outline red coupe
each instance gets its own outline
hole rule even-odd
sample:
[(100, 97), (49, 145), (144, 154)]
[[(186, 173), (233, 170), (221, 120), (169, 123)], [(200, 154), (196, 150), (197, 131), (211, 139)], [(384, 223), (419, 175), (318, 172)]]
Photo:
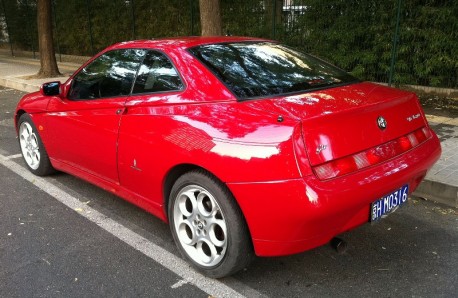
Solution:
[(109, 47), (90, 60), (64, 83), (54, 82), (44, 84), (40, 91), (24, 96), (17, 106), (15, 117), (20, 147), (27, 166), (36, 175), (46, 175), (58, 170), (80, 177), (141, 207), (169, 223), (178, 249), (189, 262), (208, 276), (219, 277), (228, 275), (247, 266), (253, 256), (276, 256), (297, 253), (325, 244), (338, 234), (370, 221), (376, 221), (406, 202), (408, 196), (424, 178), (428, 169), (438, 160), (441, 150), (438, 138), (429, 126), (416, 96), (412, 93), (358, 80), (347, 73), (317, 58), (272, 41), (252, 38), (227, 37), (189, 38), (122, 42)]

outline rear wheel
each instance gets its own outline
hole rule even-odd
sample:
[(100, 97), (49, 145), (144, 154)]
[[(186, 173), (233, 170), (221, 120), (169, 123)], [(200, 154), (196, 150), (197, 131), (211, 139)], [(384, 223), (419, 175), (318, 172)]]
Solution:
[(18, 131), (19, 133), (18, 137), (22, 155), (27, 166), (30, 171), (38, 176), (42, 176), (50, 174), (55, 171), (51, 164), (48, 156), (37, 130), (31, 118), (28, 114), (24, 114), (20, 116), (18, 123)]
[(169, 221), (173, 236), (178, 247), (183, 256), (195, 267), (206, 275), (215, 278), (224, 277), (248, 266), (253, 256), (253, 249), (246, 224), (239, 207), (225, 185), (212, 176), (203, 171), (192, 171), (181, 176), (175, 183), (172, 189), (169, 201)]

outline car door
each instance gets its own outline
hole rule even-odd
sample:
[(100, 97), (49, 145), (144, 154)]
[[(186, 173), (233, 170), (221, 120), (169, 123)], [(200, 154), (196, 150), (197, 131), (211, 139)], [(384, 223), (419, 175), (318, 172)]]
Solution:
[(48, 106), (47, 124), (51, 138), (50, 156), (71, 170), (82, 171), (111, 182), (118, 183), (117, 162), (117, 142), (120, 118), (124, 110), (126, 98), (130, 94), (135, 75), (146, 51), (139, 49), (122, 49), (107, 52), (96, 58), (73, 77), (68, 93), (60, 98), (54, 97), (50, 102)]
[(174, 115), (173, 106), (178, 106), (181, 101), (180, 97), (184, 89), (184, 85), (177, 71), (172, 63), (164, 53), (152, 50), (147, 53), (140, 69), (131, 95), (126, 104), (126, 113), (122, 115), (119, 137), (119, 148), (118, 165), (121, 185), (151, 203), (160, 204), (162, 196), (161, 191), (162, 180), (171, 154), (164, 145), (168, 133), (172, 129), (172, 124), (177, 123), (173, 119)]

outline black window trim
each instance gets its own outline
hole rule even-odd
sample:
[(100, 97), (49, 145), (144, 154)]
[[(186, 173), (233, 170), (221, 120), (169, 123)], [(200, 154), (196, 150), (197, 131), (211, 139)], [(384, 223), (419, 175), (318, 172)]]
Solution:
[[(131, 48), (123, 48), (113, 49), (103, 52), (96, 56), (76, 73), (72, 75), (71, 79), (71, 83), (66, 95), (65, 94), (65, 99), (74, 102), (92, 101), (96, 100), (97, 101), (102, 100), (115, 99), (121, 97), (141, 96), (142, 95), (178, 92), (178, 93), (183, 92), (187, 89), (187, 85), (181, 74), (173, 62), (170, 58), (164, 51), (159, 49), (143, 48), (137, 48), (133, 47)], [(92, 99), (83, 99), (79, 100), (71, 99), (68, 96), (73, 87), (75, 81), (74, 78), (87, 67), (92, 64), (95, 60), (104, 55), (111, 52), (122, 50), (145, 50), (145, 54), (139, 62), (139, 65), (136, 70), (133, 79), (128, 95), (119, 95), (115, 96)], [(177, 90), (161, 91), (150, 92), (140, 93), (132, 93), (136, 82), (139, 71), (146, 57), (149, 52), (156, 52), (164, 55), (168, 60), (177, 73), (179, 78), (182, 83), (183, 87)]]

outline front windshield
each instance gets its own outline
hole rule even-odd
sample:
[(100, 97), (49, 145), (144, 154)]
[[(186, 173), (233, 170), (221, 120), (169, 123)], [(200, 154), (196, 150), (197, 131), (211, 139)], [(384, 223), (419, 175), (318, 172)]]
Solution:
[(214, 44), (198, 46), (189, 50), (193, 55), (213, 71), (216, 76), (240, 99), (305, 92), (311, 90), (322, 89), (355, 82), (358, 80), (342, 70), (310, 55), (299, 52), (279, 44), (268, 42), (243, 42), (239, 43)]

